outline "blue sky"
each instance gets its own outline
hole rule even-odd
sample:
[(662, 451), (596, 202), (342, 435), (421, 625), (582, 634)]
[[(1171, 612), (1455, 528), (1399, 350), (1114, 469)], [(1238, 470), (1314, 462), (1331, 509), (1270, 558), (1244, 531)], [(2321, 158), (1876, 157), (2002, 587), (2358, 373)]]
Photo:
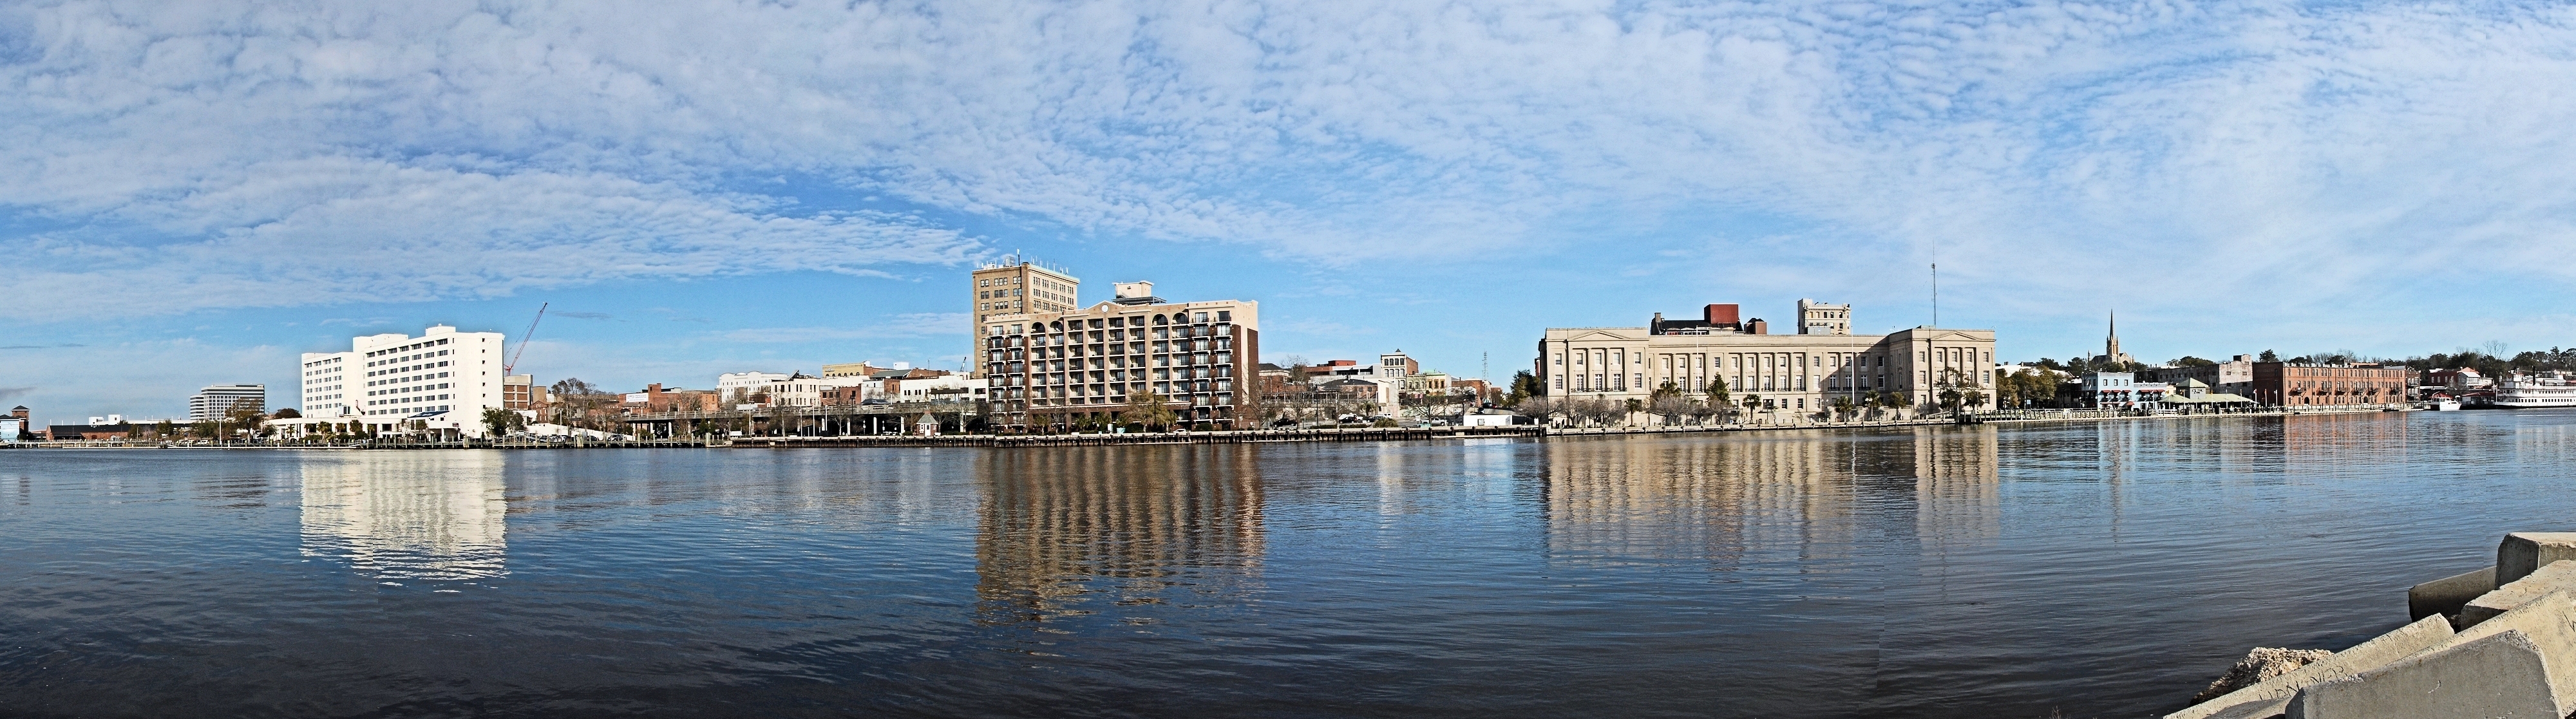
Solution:
[(0, 327), (0, 403), (29, 405), (49, 420), (94, 414), (169, 415), (201, 384), (264, 381), (284, 406), (297, 352), (345, 348), (350, 335), (445, 324), (518, 334), (541, 301), (554, 305), (521, 370), (615, 387), (711, 385), (714, 373), (873, 359), (952, 367), (964, 349), (965, 270), (1017, 251), (1072, 267), (1096, 300), (1114, 280), (1152, 279), (1164, 297), (1260, 300), (1266, 357), (1359, 358), (1399, 347), (1450, 373), (1509, 376), (1548, 326), (1624, 326), (1722, 301), (1782, 319), (1800, 296), (1853, 304), (1861, 332), (1930, 322), (1928, 263), (1940, 261), (1943, 325), (1996, 329), (2006, 358), (2062, 357), (2098, 346), (2105, 312), (2120, 311), (2125, 349), (2150, 359), (2274, 350), (2414, 355), (2497, 341), (2518, 349), (2576, 343), (2568, 283), (2576, 263), (2576, 6), (2535, 3), (989, 3), (246, 3), (17, 2), (0, 9), (0, 242), (12, 264)]

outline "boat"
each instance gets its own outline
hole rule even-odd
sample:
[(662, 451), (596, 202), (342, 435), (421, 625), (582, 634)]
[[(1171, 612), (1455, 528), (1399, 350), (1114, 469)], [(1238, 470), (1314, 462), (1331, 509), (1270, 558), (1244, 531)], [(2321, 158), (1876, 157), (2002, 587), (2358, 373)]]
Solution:
[(2431, 402), (2428, 408), (2434, 411), (2458, 411), (2462, 409), (2462, 405), (2460, 401), (2453, 399), (2444, 398)]
[(2508, 408), (2543, 408), (2576, 407), (2576, 382), (2571, 382), (2566, 373), (2557, 371), (2530, 373), (2516, 371), (2510, 374), (2498, 384), (2491, 402), (2492, 406)]

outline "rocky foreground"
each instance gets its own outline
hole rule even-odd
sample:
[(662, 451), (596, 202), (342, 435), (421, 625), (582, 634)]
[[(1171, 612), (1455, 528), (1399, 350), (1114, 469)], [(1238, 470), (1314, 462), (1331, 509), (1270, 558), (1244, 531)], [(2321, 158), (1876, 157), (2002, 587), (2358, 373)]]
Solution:
[(2350, 719), (2359, 717), (2425, 719), (2561, 719), (2576, 715), (2576, 533), (2512, 533), (2500, 542), (2496, 565), (2417, 585), (2409, 590), (2410, 624), (2340, 652), (2257, 648), (2197, 698), (2194, 705), (2165, 719)]

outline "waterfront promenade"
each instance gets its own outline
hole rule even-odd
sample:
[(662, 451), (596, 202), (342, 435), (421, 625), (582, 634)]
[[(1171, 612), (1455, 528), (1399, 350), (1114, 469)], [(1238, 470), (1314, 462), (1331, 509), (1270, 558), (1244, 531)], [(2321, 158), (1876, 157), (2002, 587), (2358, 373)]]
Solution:
[(778, 449), (834, 447), (1033, 447), (1304, 442), (1375, 442), (1508, 437), (1563, 438), (1948, 426), (1959, 424), (2015, 424), (2168, 420), (2172, 419), (2373, 413), (2399, 411), (2395, 406), (2328, 410), (2265, 410), (2211, 414), (2133, 414), (2104, 410), (2038, 410), (1953, 417), (1827, 422), (1744, 422), (1707, 424), (1586, 427), (1551, 425), (1514, 425), (1499, 427), (1356, 427), (1177, 432), (1029, 434), (1023, 435), (967, 434), (919, 435), (799, 435), (610, 440), (594, 439), (517, 439), (445, 441), (372, 440), (351, 444), (247, 443), (215, 445), (180, 445), (146, 441), (74, 441), (13, 443), (0, 448), (178, 448), (349, 450), (353, 449), (525, 449), (718, 448)]

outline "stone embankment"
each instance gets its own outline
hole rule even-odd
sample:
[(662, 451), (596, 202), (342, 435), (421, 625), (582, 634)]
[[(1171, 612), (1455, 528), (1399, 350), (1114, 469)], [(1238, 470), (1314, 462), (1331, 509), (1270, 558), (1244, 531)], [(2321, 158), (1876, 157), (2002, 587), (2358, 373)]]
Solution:
[(2576, 714), (2576, 533), (2512, 533), (2499, 542), (2496, 565), (2417, 585), (2408, 590), (2413, 623), (2348, 649), (2319, 658), (2259, 648), (2203, 696), (2260, 675), (2271, 675), (2169, 715), (2165, 719), (2297, 719), (2501, 717), (2558, 719)]

